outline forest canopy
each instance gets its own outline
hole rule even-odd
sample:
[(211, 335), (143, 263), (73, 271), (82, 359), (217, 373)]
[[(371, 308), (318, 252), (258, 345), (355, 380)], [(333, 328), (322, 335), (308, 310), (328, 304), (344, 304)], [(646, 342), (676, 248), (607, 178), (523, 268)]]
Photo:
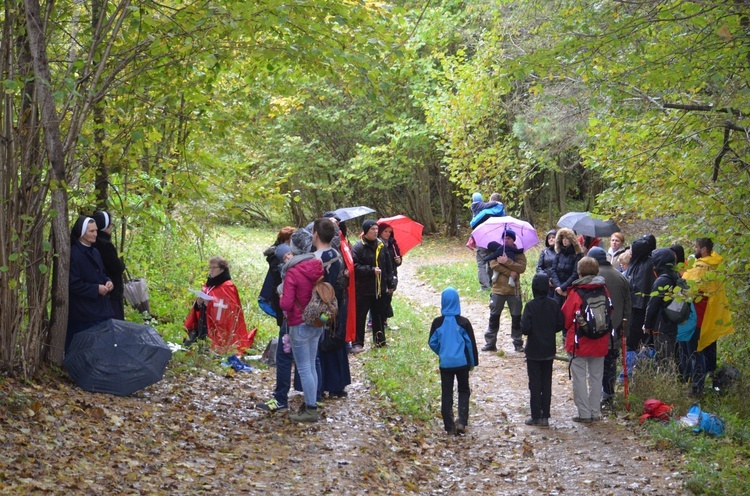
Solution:
[[(733, 301), (743, 301), (748, 289), (748, 209), (750, 14), (750, 0), (699, 1), (459, 0), (379, 2), (360, 0), (161, 1), (99, 1), (51, 2), (8, 0), (0, 12), (3, 28), (0, 67), (4, 92), (0, 110), (2, 214), (0, 218), (0, 365), (32, 376), (44, 360), (60, 363), (66, 322), (69, 226), (76, 215), (105, 207), (121, 221), (118, 244), (132, 266), (148, 267), (145, 237), (159, 233), (197, 244), (214, 223), (303, 225), (329, 209), (365, 203), (384, 216), (406, 214), (424, 224), (427, 231), (453, 235), (468, 219), (468, 202), (472, 192), (499, 192), (510, 211), (545, 230), (566, 210), (588, 210), (620, 220), (667, 218), (663, 244), (711, 236), (727, 261), (720, 276), (732, 280)], [(737, 304), (738, 330), (747, 328), (747, 309)]]

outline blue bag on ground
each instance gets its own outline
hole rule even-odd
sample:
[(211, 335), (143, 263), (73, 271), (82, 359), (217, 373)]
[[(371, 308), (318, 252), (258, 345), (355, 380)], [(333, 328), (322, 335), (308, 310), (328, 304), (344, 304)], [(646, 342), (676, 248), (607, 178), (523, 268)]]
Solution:
[[(699, 405), (696, 403), (691, 406), (686, 415), (686, 420), (689, 419), (693, 422), (683, 422), (689, 425), (695, 425), (693, 432), (698, 433), (703, 432), (713, 436), (718, 437), (723, 435), (725, 426), (723, 420), (714, 414), (707, 413), (701, 410)], [(698, 424), (694, 424), (696, 418)]]

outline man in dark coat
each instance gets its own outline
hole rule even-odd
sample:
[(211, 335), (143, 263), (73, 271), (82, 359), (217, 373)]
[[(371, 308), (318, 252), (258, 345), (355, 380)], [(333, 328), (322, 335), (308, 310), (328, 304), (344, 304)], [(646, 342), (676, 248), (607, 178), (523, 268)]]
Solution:
[(384, 294), (388, 288), (387, 283), (392, 277), (388, 254), (383, 243), (378, 237), (378, 224), (373, 220), (365, 220), (362, 226), (362, 238), (352, 248), (352, 254), (355, 268), (356, 304), (356, 336), (351, 352), (358, 353), (364, 350), (365, 328), (368, 312), (372, 314), (373, 344), (377, 347), (386, 346), (383, 322), (385, 318), (386, 311)]
[(124, 289), (123, 274), (125, 270), (125, 266), (122, 260), (118, 255), (117, 249), (112, 242), (111, 233), (113, 226), (112, 218), (107, 211), (99, 211), (94, 213), (92, 217), (96, 222), (98, 230), (95, 246), (100, 253), (105, 273), (112, 281), (114, 287), (109, 296), (114, 316), (115, 319), (124, 320)]
[(602, 403), (609, 404), (614, 397), (617, 372), (617, 366), (623, 331), (623, 322), (629, 322), (631, 311), (631, 300), (630, 287), (627, 278), (608, 261), (606, 252), (600, 247), (592, 247), (589, 251), (588, 256), (595, 259), (599, 264), (599, 270), (598, 275), (603, 277), (612, 302), (612, 325), (616, 335), (610, 340), (608, 353), (605, 357), (602, 385)]

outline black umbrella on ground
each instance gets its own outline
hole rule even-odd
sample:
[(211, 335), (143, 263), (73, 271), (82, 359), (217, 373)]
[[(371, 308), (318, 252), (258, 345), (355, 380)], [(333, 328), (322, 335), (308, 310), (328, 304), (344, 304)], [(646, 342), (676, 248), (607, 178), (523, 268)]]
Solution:
[(78, 386), (87, 391), (107, 393), (122, 396), (127, 396), (161, 380), (171, 355), (170, 349), (152, 326), (110, 319), (75, 335), (67, 352), (63, 364), (66, 369)]

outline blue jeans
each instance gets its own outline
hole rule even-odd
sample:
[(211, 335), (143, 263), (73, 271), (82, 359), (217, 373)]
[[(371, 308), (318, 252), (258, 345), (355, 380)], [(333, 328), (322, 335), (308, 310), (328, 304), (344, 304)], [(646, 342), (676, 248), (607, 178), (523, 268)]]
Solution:
[(305, 404), (310, 407), (317, 407), (317, 396), (318, 378), (315, 364), (317, 356), (319, 341), (323, 332), (323, 328), (314, 327), (304, 324), (294, 326), (290, 326), (289, 331), (293, 351), (297, 368), (299, 372), (305, 399)]
[(286, 353), (283, 350), (283, 338), (288, 332), (286, 321), (284, 321), (280, 328), (276, 353), (276, 384), (273, 397), (280, 406), (288, 406), (288, 396), (291, 386), (291, 378), (294, 356), (292, 352)]

